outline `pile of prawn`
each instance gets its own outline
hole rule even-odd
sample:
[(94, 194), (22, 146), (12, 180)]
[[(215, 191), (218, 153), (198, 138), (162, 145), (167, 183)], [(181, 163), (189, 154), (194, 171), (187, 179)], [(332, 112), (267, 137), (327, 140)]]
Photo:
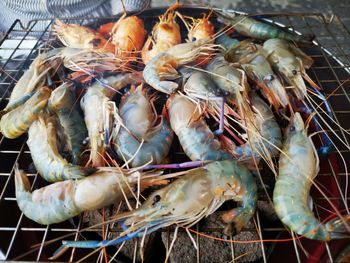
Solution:
[[(148, 36), (141, 17), (123, 15), (118, 21), (103, 25), (97, 30), (74, 24), (66, 24), (57, 19), (52, 30), (63, 46), (38, 55), (13, 89), (8, 105), (1, 111), (0, 132), (7, 138), (16, 138), (28, 132), (27, 142), (37, 173), (50, 184), (33, 192), (25, 172), (15, 167), (16, 196), (18, 205), (25, 216), (41, 224), (47, 225), (61, 222), (87, 211), (95, 210), (133, 198), (138, 207), (112, 216), (101, 225), (119, 221), (124, 231), (112, 240), (90, 241), (63, 241), (63, 248), (56, 254), (55, 259), (68, 247), (98, 248), (118, 244), (135, 237), (141, 237), (168, 225), (188, 228), (214, 212), (227, 200), (239, 202), (237, 207), (222, 213), (221, 220), (225, 224), (224, 233), (229, 236), (239, 233), (255, 214), (257, 199), (257, 184), (261, 179), (261, 167), (271, 170), (277, 179), (271, 201), (279, 218), (288, 230), (311, 239), (326, 241), (349, 237), (349, 211), (345, 201), (346, 212), (340, 213), (338, 208), (331, 204), (337, 213), (335, 217), (325, 222), (320, 221), (309, 206), (310, 188), (314, 185), (324, 194), (314, 181), (319, 169), (319, 148), (326, 154), (333, 150), (340, 152), (323, 127), (330, 127), (328, 122), (340, 126), (315, 103), (314, 94), (327, 103), (319, 88), (305, 72), (313, 65), (313, 59), (303, 52), (299, 45), (312, 45), (311, 39), (276, 27), (243, 15), (216, 14), (225, 26), (217, 30), (211, 21), (212, 11), (198, 19), (182, 15), (178, 10), (179, 4), (169, 8), (159, 19)], [(320, 148), (311, 138), (310, 124), (316, 127), (316, 133), (326, 138)], [(171, 151), (182, 151), (188, 157), (185, 163), (173, 163)], [(153, 185), (159, 188), (144, 199), (140, 193)], [(187, 30), (187, 38), (182, 42), (180, 28), (182, 22)], [(233, 30), (238, 38), (247, 37), (241, 41), (228, 35)], [(279, 119), (288, 122), (288, 126), (281, 126)], [(172, 143), (176, 136), (181, 147)], [(343, 199), (347, 199), (347, 193), (340, 191)], [(349, 147), (334, 133), (340, 142)], [(66, 72), (64, 77), (57, 73)]]

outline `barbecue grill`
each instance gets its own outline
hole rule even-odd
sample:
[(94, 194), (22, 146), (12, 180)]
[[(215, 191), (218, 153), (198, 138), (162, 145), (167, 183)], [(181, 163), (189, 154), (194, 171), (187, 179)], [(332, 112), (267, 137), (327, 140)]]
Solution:
[[(347, 146), (341, 144), (337, 138), (332, 133), (328, 134), (336, 142), (336, 146), (344, 157), (346, 163), (350, 163), (349, 138), (350, 118), (350, 100), (349, 96), (350, 88), (350, 55), (348, 45), (350, 38), (350, 32), (338, 16), (327, 18), (320, 14), (259, 14), (258, 18), (293, 31), (299, 34), (314, 35), (314, 46), (302, 49), (315, 60), (314, 64), (308, 72), (313, 80), (321, 87), (322, 91), (329, 100), (334, 118), (345, 130), (341, 129), (329, 121), (330, 127), (325, 127), (326, 132), (331, 127)], [(17, 161), (21, 167), (27, 170), (31, 170), (31, 160), (30, 153), (27, 147), (25, 135), (15, 140), (9, 140), (0, 135), (0, 252), (0, 259), (31, 260), (42, 261), (48, 259), (61, 244), (60, 240), (50, 241), (66, 234), (74, 234), (68, 239), (98, 239), (101, 228), (92, 228), (80, 234), (79, 230), (84, 227), (82, 216), (63, 223), (46, 226), (40, 225), (26, 218), (17, 207), (14, 189), (14, 165)], [(16, 20), (0, 43), (0, 75), (0, 110), (5, 107), (12, 89), (17, 81), (39, 52), (48, 50), (57, 45), (57, 40), (51, 33), (51, 26), (54, 20), (34, 20), (24, 26), (20, 20)], [(318, 242), (302, 238), (284, 242), (258, 242), (262, 256), (261, 261), (268, 262), (280, 262), (280, 255), (287, 262), (333, 262), (339, 253), (344, 249), (348, 242), (344, 241)], [(346, 170), (340, 157), (339, 153), (333, 153), (328, 156), (321, 158), (321, 170), (317, 178), (317, 183), (327, 194), (330, 200), (336, 205), (339, 210), (344, 210), (341, 193), (345, 191)], [(272, 224), (264, 224), (259, 211), (254, 218), (255, 227), (245, 227), (243, 231), (255, 231), (263, 239), (286, 239), (292, 236), (280, 223)], [(323, 196), (312, 190), (314, 209), (321, 220), (330, 215), (330, 207)], [(101, 24), (117, 20), (118, 16), (108, 18), (77, 18), (73, 20), (63, 20), (64, 22), (86, 24), (96, 28)], [(139, 16), (144, 19), (146, 28), (150, 31), (158, 16), (165, 12), (163, 8), (155, 8), (142, 12)], [(82, 249), (72, 249), (60, 259), (75, 261), (87, 255), (90, 251)], [(29, 173), (32, 189), (37, 189), (46, 184), (36, 173)], [(198, 225), (192, 228), (200, 233), (205, 233), (211, 235), (222, 232), (222, 228), (202, 227)], [(199, 234), (192, 234), (198, 246), (195, 257), (197, 262), (204, 262), (202, 258), (201, 242), (202, 238)], [(180, 13), (197, 16), (208, 10), (199, 8), (180, 8)], [(241, 262), (245, 257), (234, 253), (235, 242), (231, 242), (232, 262)], [(152, 262), (164, 260), (164, 253), (158, 252), (161, 256), (152, 258)], [(158, 231), (167, 233), (169, 237), (174, 228), (170, 227)], [(109, 248), (106, 253), (112, 258), (117, 249)], [(99, 259), (99, 252), (87, 259), (93, 261)], [(112, 261), (119, 262), (129, 261), (117, 256)], [(108, 232), (116, 234), (121, 229), (111, 228)], [(39, 27), (38, 23), (45, 25), (44, 31)], [(169, 248), (171, 242), (166, 242), (165, 247)], [(340, 180), (338, 185), (334, 178)]]

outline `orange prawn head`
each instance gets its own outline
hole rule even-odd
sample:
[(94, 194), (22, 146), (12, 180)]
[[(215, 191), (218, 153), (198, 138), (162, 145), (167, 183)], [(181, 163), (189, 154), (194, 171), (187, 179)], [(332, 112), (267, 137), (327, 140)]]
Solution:
[[(189, 30), (188, 31), (188, 36), (187, 34), (188, 40), (186, 41), (191, 42), (200, 40), (204, 40), (208, 42), (206, 43), (214, 43), (214, 39), (213, 37), (215, 33), (214, 26), (209, 20), (211, 13), (206, 16), (205, 14), (202, 19), (195, 19), (191, 18), (192, 22), (190, 26), (188, 26)], [(203, 66), (208, 64), (212, 57), (209, 51), (208, 55), (204, 55), (199, 57), (196, 61), (196, 64), (201, 65)]]
[(130, 57), (135, 56), (135, 53), (141, 50), (143, 46), (147, 33), (144, 27), (144, 22), (139, 18), (135, 16), (131, 16), (123, 19), (117, 22), (117, 23), (113, 29), (112, 36), (112, 42), (116, 47), (116, 52), (119, 57)]
[(200, 39), (211, 40), (211, 43), (215, 42), (214, 41), (213, 37), (215, 33), (214, 26), (209, 20), (209, 18), (211, 14), (206, 15), (208, 16), (204, 15), (202, 19), (192, 19), (192, 23), (189, 27), (188, 35), (187, 35), (189, 43), (190, 42), (195, 41)]
[(66, 24), (59, 20), (57, 20), (53, 26), (53, 31), (64, 45), (68, 47), (75, 48), (87, 48), (100, 49), (104, 51), (114, 53), (114, 45), (110, 43), (99, 33), (87, 27), (75, 24)]

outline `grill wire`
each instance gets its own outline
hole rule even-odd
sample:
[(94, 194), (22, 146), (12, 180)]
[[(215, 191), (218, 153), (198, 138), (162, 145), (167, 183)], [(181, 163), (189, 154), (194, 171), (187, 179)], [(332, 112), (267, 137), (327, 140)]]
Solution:
[[(66, 234), (73, 233), (75, 240), (84, 238), (77, 232), (82, 226), (82, 214), (76, 222), (74, 228), (72, 223), (66, 222), (49, 226), (43, 226), (35, 223), (26, 218), (17, 207), (14, 190), (14, 163), (19, 162), (21, 167), (27, 167), (31, 162), (30, 153), (26, 145), (26, 135), (14, 140), (7, 139), (0, 135), (0, 209), (1, 213), (0, 222), (0, 247), (3, 254), (3, 259), (15, 259), (20, 255), (27, 253), (21, 260), (47, 260), (47, 256), (52, 255), (53, 251), (60, 246), (60, 240), (44, 246), (45, 242)], [(267, 20), (287, 27), (303, 34), (314, 35), (318, 47), (310, 49), (303, 49), (316, 61), (308, 72), (313, 80), (321, 87), (326, 96), (333, 92), (337, 87), (341, 86), (329, 99), (333, 114), (338, 123), (349, 133), (350, 101), (349, 95), (350, 83), (346, 81), (350, 74), (350, 50), (347, 46), (350, 41), (350, 32), (338, 16), (333, 16), (330, 20), (319, 14), (277, 14), (279, 15), (268, 16)], [(18, 19), (9, 30), (0, 44), (0, 52), (7, 52), (6, 57), (0, 59), (1, 70), (0, 95), (0, 110), (6, 106), (12, 88), (39, 52), (50, 49), (49, 43), (54, 43), (57, 39), (50, 33), (52, 20), (43, 20), (47, 25), (44, 31), (33, 30), (38, 20), (32, 22), (25, 28)], [(346, 169), (340, 163), (339, 158), (334, 162), (331, 157), (322, 160), (322, 166), (328, 166), (319, 173), (318, 178), (329, 180), (335, 175), (343, 182), (346, 175)], [(270, 227), (264, 227), (260, 226), (261, 218), (257, 212), (254, 221), (257, 228), (244, 228), (243, 231), (257, 231), (260, 238), (267, 233), (277, 234), (281, 232), (288, 236), (286, 229), (281, 225)], [(295, 262), (307, 262), (307, 254), (298, 240), (289, 243), (288, 256)], [(338, 252), (336, 248), (337, 241), (325, 243), (327, 261), (333, 262)], [(65, 260), (76, 261), (89, 252), (80, 248), (71, 251)], [(29, 176), (33, 190), (42, 187), (41, 182), (37, 175), (32, 173)], [(349, 135), (334, 125), (330, 125), (349, 147)], [(199, 246), (196, 255), (196, 262), (201, 262), (201, 239), (197, 233), (192, 236)], [(92, 23), (96, 26), (109, 19), (77, 19), (81, 24)], [(271, 244), (260, 242), (264, 262), (270, 261), (266, 252)], [(212, 228), (200, 228), (196, 226), (196, 231), (208, 233), (221, 233), (222, 229)], [(350, 163), (350, 151), (338, 143), (339, 148), (347, 163)], [(340, 197), (329, 197), (334, 202), (342, 203)], [(168, 233), (168, 238), (173, 228), (168, 228), (161, 230)], [(232, 262), (241, 255), (232, 254)], [(28, 40), (33, 44), (30, 48), (25, 46)], [(317, 213), (323, 213), (319, 207), (315, 206)], [(92, 228), (90, 232), (99, 232), (102, 230)], [(272, 253), (277, 253), (278, 243)], [(34, 251), (32, 245), (39, 245)], [(30, 36), (34, 33), (37, 38), (35, 39)], [(324, 201), (322, 197), (314, 198)], [(342, 193), (345, 187), (341, 184)], [(13, 70), (13, 64), (18, 66)], [(294, 247), (294, 253), (289, 249)], [(236, 244), (232, 243), (231, 250)], [(166, 246), (170, 247), (170, 240)], [(112, 232), (121, 230), (112, 229)]]

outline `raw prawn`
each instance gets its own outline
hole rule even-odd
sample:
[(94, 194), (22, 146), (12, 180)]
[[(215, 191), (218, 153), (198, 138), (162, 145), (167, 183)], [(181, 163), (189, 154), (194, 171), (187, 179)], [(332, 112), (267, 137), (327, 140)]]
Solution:
[(140, 237), (146, 233), (150, 233), (158, 229), (175, 224), (186, 227), (190, 227), (205, 217), (213, 213), (227, 200), (233, 200), (241, 202), (241, 206), (223, 214), (222, 219), (234, 228), (234, 233), (239, 233), (242, 228), (251, 218), (255, 212), (257, 197), (257, 186), (254, 178), (247, 168), (240, 164), (235, 160), (228, 160), (220, 162), (216, 161), (199, 168), (188, 171), (184, 176), (152, 194), (140, 207), (135, 210), (114, 216), (114, 221), (124, 221), (122, 225), (129, 227), (114, 240), (92, 241), (63, 241), (63, 245), (69, 247), (78, 247), (93, 248), (117, 244), (133, 237)]
[(143, 174), (134, 171), (134, 173), (116, 168), (101, 167), (97, 172), (90, 176), (80, 180), (69, 180), (61, 182), (57, 182), (39, 189), (30, 192), (30, 184), (26, 174), (15, 166), (16, 197), (17, 204), (25, 216), (40, 224), (47, 225), (62, 222), (79, 214), (84, 211), (96, 210), (117, 202), (124, 200), (124, 196), (133, 197), (132, 186), (140, 182), (141, 190), (152, 185), (163, 184), (167, 182), (160, 176), (157, 178), (143, 178)]
[(30, 127), (28, 131), (28, 137), (27, 144), (30, 150), (33, 161), (37, 171), (47, 182), (55, 182), (70, 179), (80, 179), (94, 172), (95, 168), (86, 167), (82, 167), (68, 163), (68, 161), (61, 156), (57, 147), (58, 144), (57, 139), (58, 121), (55, 116), (50, 116), (47, 114), (42, 113), (37, 120)]
[(111, 43), (107, 41), (104, 37), (97, 32), (87, 27), (75, 24), (66, 24), (61, 21), (57, 19), (55, 23), (52, 27), (54, 33), (59, 39), (66, 47), (76, 48), (91, 49), (97, 49), (102, 52), (106, 52), (115, 53), (115, 46)]
[(40, 113), (46, 106), (49, 99), (51, 93), (50, 89), (44, 86), (36, 91), (35, 94), (22, 105), (17, 107), (11, 111), (2, 116), (0, 121), (0, 125), (1, 133), (7, 138), (11, 139), (16, 138), (20, 136), (27, 131), (30, 126), (38, 117)]
[(162, 118), (159, 124), (155, 125), (157, 119), (150, 102), (149, 99), (142, 89), (142, 86), (139, 87), (123, 98), (123, 102), (119, 108), (119, 113), (124, 125), (114, 137), (114, 147), (120, 158), (130, 162), (131, 166), (134, 167), (143, 165), (147, 163), (154, 164), (160, 164), (168, 154), (173, 138), (173, 133), (166, 119)]
[(279, 79), (274, 73), (269, 63), (265, 57), (261, 46), (258, 45), (249, 40), (244, 40), (240, 44), (228, 49), (224, 56), (227, 61), (237, 63), (241, 66), (246, 73), (249, 78), (253, 80), (262, 91), (263, 94), (277, 110), (280, 106), (285, 107), (289, 104), (289, 100), (288, 95), (285, 89)]
[(312, 85), (317, 88), (317, 86), (305, 72), (305, 68), (310, 68), (313, 62), (312, 58), (303, 53), (302, 51), (290, 43), (285, 40), (279, 39), (269, 39), (264, 43), (263, 47), (266, 52), (266, 55), (268, 60), (275, 71), (282, 75), (286, 82), (293, 87), (292, 91), (293, 91), (297, 98), (301, 100), (307, 95), (307, 89), (303, 79), (304, 78)]
[(203, 160), (223, 160), (233, 158), (230, 154), (223, 150), (220, 142), (215, 137), (213, 133), (209, 128), (204, 119), (203, 120), (196, 104), (182, 95), (176, 94), (168, 100), (168, 109), (171, 127), (179, 139), (181, 145), (185, 153), (192, 161)]
[(58, 56), (48, 62), (47, 60), (49, 55), (58, 51), (52, 51), (49, 53), (42, 53), (37, 56), (33, 61), (29, 67), (24, 73), (18, 81), (14, 87), (9, 98), (9, 102), (3, 112), (8, 112), (26, 101), (26, 99), (29, 99), (28, 95), (32, 95), (40, 88), (44, 86), (46, 79), (47, 74), (50, 74), (57, 69), (61, 60)]
[[(104, 137), (111, 132), (113, 116), (114, 112), (113, 107), (111, 104), (111, 99), (118, 90), (129, 84), (135, 84), (141, 81), (140, 73), (136, 72), (137, 73), (125, 73), (114, 76), (110, 76), (106, 78), (100, 79), (90, 86), (82, 98), (80, 103), (81, 107), (84, 112), (84, 117), (89, 136), (90, 148), (91, 148), (90, 157), (93, 166), (103, 166), (104, 162), (105, 149), (104, 148)], [(104, 115), (106, 120), (108, 120), (108, 123), (104, 123)]]
[(63, 131), (67, 140), (65, 142), (67, 149), (72, 155), (72, 164), (79, 164), (82, 151), (83, 147), (83, 141), (88, 135), (84, 120), (80, 115), (75, 106), (76, 99), (72, 90), (71, 89), (71, 85), (67, 83), (63, 83), (53, 91), (49, 100), (49, 108), (56, 113), (58, 117), (60, 125), (63, 127)]
[(249, 105), (249, 86), (244, 71), (236, 68), (231, 64), (226, 61), (223, 56), (217, 56), (209, 63), (207, 67), (207, 71), (211, 73), (210, 75), (216, 84), (220, 89), (229, 93), (225, 98), (225, 99), (229, 104), (234, 105), (238, 108), (238, 112), (243, 122), (253, 122), (253, 114)]
[(277, 156), (282, 146), (282, 136), (280, 128), (277, 122), (273, 113), (267, 104), (255, 93), (251, 91), (250, 96), (250, 101), (252, 106), (254, 110), (254, 123), (247, 123), (246, 127), (248, 140), (245, 144), (237, 147), (233, 147), (230, 152), (237, 158), (241, 160), (248, 160), (254, 158), (258, 160), (263, 159), (267, 161), (267, 162), (271, 161), (271, 158)]
[(199, 40), (194, 42), (179, 44), (170, 48), (165, 53), (161, 53), (156, 56), (146, 65), (144, 69), (143, 74), (145, 81), (155, 89), (162, 92), (169, 94), (175, 92), (178, 87), (178, 83), (168, 80), (174, 80), (179, 78), (179, 74), (176, 69), (179, 67), (193, 62), (201, 56), (212, 52), (215, 47), (211, 44), (207, 44), (205, 40)]
[(333, 239), (337, 239), (349, 237), (350, 216), (338, 217), (325, 223), (321, 223), (314, 215), (308, 204), (309, 193), (315, 177), (317, 176), (319, 168), (319, 161), (311, 138), (307, 136), (307, 132), (302, 119), (299, 113), (295, 113), (288, 128), (286, 139), (283, 145), (282, 152), (279, 162), (279, 174), (275, 186), (273, 194), (273, 201), (276, 212), (283, 223), (290, 228), (293, 232), (311, 239), (327, 241)]
[(215, 12), (218, 16), (220, 20), (229, 25), (238, 33), (251, 38), (260, 39), (264, 40), (274, 38), (278, 38), (309, 45), (312, 44), (312, 38), (314, 37), (299, 35), (288, 31), (273, 25), (259, 21), (247, 15), (232, 14), (219, 12)]

